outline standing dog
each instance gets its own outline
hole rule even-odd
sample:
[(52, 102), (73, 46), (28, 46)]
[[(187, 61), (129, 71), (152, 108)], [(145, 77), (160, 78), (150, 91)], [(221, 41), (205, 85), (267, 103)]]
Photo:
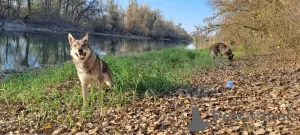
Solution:
[(213, 60), (216, 56), (217, 58), (218, 53), (220, 53), (222, 59), (222, 55), (224, 55), (228, 56), (228, 60), (231, 61), (232, 61), (232, 60), (234, 56), (234, 55), (229, 47), (222, 43), (218, 43), (214, 44), (214, 45), (210, 47), (210, 55)]
[(110, 69), (107, 63), (102, 60), (92, 52), (92, 51), (89, 47), (88, 38), (88, 34), (86, 33), (85, 37), (79, 40), (74, 39), (72, 35), (69, 33), (68, 37), (70, 46), (70, 54), (72, 58), (72, 60), (76, 67), (78, 76), (80, 80), (82, 88), (83, 98), (83, 105), (85, 106), (87, 101), (88, 91), (88, 86), (91, 85), (98, 85), (100, 91), (104, 83), (110, 87), (111, 89), (112, 85), (112, 79)]

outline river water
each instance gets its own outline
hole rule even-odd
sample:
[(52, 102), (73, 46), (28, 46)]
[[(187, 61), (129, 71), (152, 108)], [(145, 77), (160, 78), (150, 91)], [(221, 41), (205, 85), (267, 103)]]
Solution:
[[(52, 33), (42, 32), (38, 33), (28, 32), (8, 32), (0, 31), (0, 71), (3, 71), (7, 69), (14, 69), (20, 67), (40, 67), (44, 65), (53, 65), (62, 63), (67, 61), (71, 59), (69, 55), (69, 45), (67, 35), (67, 33)], [(154, 40), (131, 38), (125, 38), (113, 36), (94, 35), (90, 34), (89, 37), (89, 41), (90, 45), (94, 52), (101, 56), (106, 55), (129, 55), (135, 53), (139, 53), (152, 51), (170, 47), (186, 46), (190, 43), (186, 42), (176, 41), (158, 40)], [(86, 34), (82, 33), (74, 33), (73, 36), (78, 39), (83, 37)]]

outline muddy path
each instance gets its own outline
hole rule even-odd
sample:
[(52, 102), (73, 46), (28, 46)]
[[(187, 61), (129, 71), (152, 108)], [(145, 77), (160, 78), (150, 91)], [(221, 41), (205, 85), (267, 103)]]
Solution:
[[(299, 57), (282, 57), (274, 54), (272, 55), (263, 55), (248, 59), (238, 59), (234, 61), (232, 65), (224, 65), (214, 69), (204, 70), (195, 74), (190, 80), (193, 87), (189, 89), (179, 89), (157, 97), (148, 97), (136, 100), (122, 110), (112, 109), (102, 114), (98, 111), (94, 112), (91, 120), (79, 121), (74, 128), (67, 127), (58, 123), (54, 126), (50, 128), (43, 128), (36, 130), (30, 130), (26, 124), (21, 126), (21, 133), (34, 134), (32, 133), (45, 134), (245, 134), (295, 134), (300, 132), (300, 65)], [(2, 111), (0, 114), (0, 126), (3, 134), (18, 130), (18, 122), (8, 114)], [(197, 131), (191, 132), (188, 127), (192, 120), (192, 108), (197, 107), (203, 119), (209, 125), (202, 131)], [(229, 117), (215, 118), (218, 111), (223, 117), (225, 113), (230, 114), (243, 111), (248, 113), (236, 119)], [(228, 80), (233, 80), (235, 86), (230, 90), (226, 89), (225, 85)], [(271, 115), (256, 115), (257, 113), (269, 114)], [(286, 119), (279, 119), (280, 115)], [(255, 117), (250, 116), (253, 113)]]

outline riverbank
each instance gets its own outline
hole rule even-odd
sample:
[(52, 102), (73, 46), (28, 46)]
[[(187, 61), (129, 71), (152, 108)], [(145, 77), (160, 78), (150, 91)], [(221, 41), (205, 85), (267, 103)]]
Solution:
[[(35, 128), (32, 123), (36, 122), (28, 117), (28, 110), (18, 106), (22, 109), (10, 109), (20, 113), (5, 113), (6, 108), (1, 104), (5, 111), (0, 111), (1, 121), (5, 116), (10, 119), (2, 122), (2, 129), (13, 133), (44, 134), (113, 134), (217, 134), (297, 134), (299, 131), (299, 92), (300, 88), (299, 83), (300, 72), (299, 57), (296, 52), (287, 52), (283, 53), (276, 53), (265, 55), (260, 55), (253, 57), (238, 57), (233, 61), (232, 65), (221, 65), (214, 68), (198, 70), (200, 72), (194, 72), (192, 76), (187, 77), (192, 87), (182, 88), (173, 88), (168, 92), (161, 96), (151, 95), (140, 98), (136, 98), (123, 107), (110, 108), (106, 111), (96, 110), (88, 116), (87, 113), (76, 110), (66, 116), (66, 105), (59, 106), (64, 112), (53, 118), (53, 122), (39, 125)], [(198, 107), (201, 116), (209, 125), (202, 131), (191, 132), (188, 128), (191, 121), (193, 107)], [(234, 83), (233, 89), (229, 90), (225, 88), (225, 84), (228, 79), (232, 79)], [(234, 117), (225, 117), (225, 114), (233, 114), (239, 112), (247, 113)], [(222, 118), (213, 118), (214, 113), (223, 114)], [(57, 102), (55, 99), (61, 95), (53, 95), (50, 101)], [(290, 118), (282, 119), (282, 114), (289, 114)], [(133, 94), (124, 92), (123, 95), (129, 97)], [(47, 114), (57, 113), (55, 109)], [(255, 111), (254, 117), (249, 115)], [(40, 117), (40, 113), (36, 113), (36, 117)], [(66, 84), (74, 81), (69, 79)], [(182, 58), (187, 56), (180, 53)], [(42, 118), (48, 118), (50, 116), (46, 116)], [(19, 119), (13, 118), (18, 116)], [(263, 111), (266, 114), (262, 115)], [(8, 130), (9, 128), (14, 130)]]
[(89, 98), (90, 104), (86, 111), (81, 111), (82, 100), (80, 84), (77, 78), (75, 67), (72, 62), (66, 62), (63, 66), (57, 67), (49, 67), (30, 71), (12, 75), (5, 81), (0, 84), (0, 100), (1, 110), (0, 119), (1, 135), (11, 131), (19, 131), (23, 133), (28, 133), (32, 132), (39, 133), (45, 132), (50, 129), (51, 130), (62, 125), (73, 127), (78, 123), (92, 119), (96, 116), (102, 119), (102, 115), (112, 108), (122, 110), (124, 107), (142, 97), (161, 94), (179, 88), (186, 88), (190, 86), (187, 78), (199, 70), (212, 67), (213, 64), (206, 50), (186, 50), (182, 48), (172, 48), (163, 50), (140, 54), (136, 54), (132, 56), (124, 56), (104, 57), (104, 59), (110, 66), (113, 73), (114, 90), (103, 93), (94, 88), (90, 89)]

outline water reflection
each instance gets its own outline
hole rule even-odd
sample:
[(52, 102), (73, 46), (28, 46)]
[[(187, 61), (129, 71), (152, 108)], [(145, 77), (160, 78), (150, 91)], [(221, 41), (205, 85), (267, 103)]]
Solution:
[[(54, 64), (58, 64), (70, 60), (69, 51), (69, 46), (67, 36), (67, 34), (32, 33), (10, 32), (0, 32), (0, 71), (7, 69), (13, 69), (21, 66), (30, 67), (38, 67), (42, 65)], [(126, 55), (134, 53), (144, 52), (148, 51), (157, 50), (168, 47), (183, 46), (189, 44), (183, 42), (146, 40), (138, 39), (134, 39), (114, 37), (103, 36), (97, 35), (89, 35), (89, 39), (90, 45), (94, 52), (101, 56), (102, 55)], [(81, 33), (81, 34), (72, 34), (76, 38), (80, 38), (85, 35)]]

